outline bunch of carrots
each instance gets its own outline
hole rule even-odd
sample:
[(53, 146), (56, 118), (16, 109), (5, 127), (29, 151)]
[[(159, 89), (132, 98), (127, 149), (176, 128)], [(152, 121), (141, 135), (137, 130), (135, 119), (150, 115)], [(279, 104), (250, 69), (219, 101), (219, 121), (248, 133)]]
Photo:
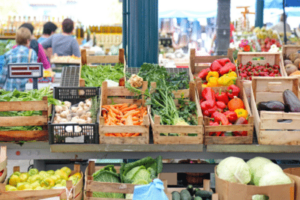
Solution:
[[(125, 104), (107, 105), (102, 106), (102, 116), (104, 117), (105, 121), (105, 125), (121, 125), (119, 126), (128, 125), (142, 125), (143, 123), (143, 116), (147, 115), (147, 108), (143, 106), (138, 107), (136, 104), (131, 104), (123, 103)], [(133, 137), (140, 136), (140, 133), (106, 133), (105, 136), (118, 137)]]

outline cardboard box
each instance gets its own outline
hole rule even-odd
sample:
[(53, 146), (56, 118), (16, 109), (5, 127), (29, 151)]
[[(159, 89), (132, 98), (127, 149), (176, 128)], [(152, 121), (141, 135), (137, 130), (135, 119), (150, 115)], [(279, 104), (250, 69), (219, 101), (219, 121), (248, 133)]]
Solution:
[(160, 177), (162, 180), (167, 180), (168, 185), (177, 185), (177, 173), (162, 173), (161, 172)]
[(232, 183), (225, 180), (220, 179), (217, 175), (216, 171), (217, 167), (215, 169), (216, 192), (219, 196), (219, 200), (252, 200), (252, 196), (257, 194), (266, 195), (269, 197), (269, 200), (294, 200), (295, 198), (294, 199), (295, 182), (292, 177), (287, 174), (292, 180), (291, 184), (278, 185), (268, 186), (261, 186), (247, 185), (235, 183)]
[(283, 170), (285, 173), (292, 177), (292, 178), (295, 182), (295, 200), (300, 200), (300, 167), (296, 168), (288, 168)]

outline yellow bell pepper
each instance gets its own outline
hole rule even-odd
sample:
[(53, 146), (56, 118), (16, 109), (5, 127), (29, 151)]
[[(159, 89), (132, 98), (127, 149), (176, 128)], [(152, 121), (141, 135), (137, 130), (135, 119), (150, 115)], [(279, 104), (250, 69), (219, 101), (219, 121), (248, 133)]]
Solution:
[(50, 188), (54, 186), (55, 185), (55, 181), (51, 178), (47, 178), (42, 181), (40, 186), (43, 187), (50, 187)]
[(210, 71), (206, 77), (206, 79), (208, 82), (211, 77), (219, 78), (219, 73), (215, 71)]
[(234, 77), (231, 77), (224, 75), (218, 79), (218, 85), (223, 86), (227, 86), (234, 85), (236, 83), (236, 79), (238, 78)]
[(214, 77), (210, 77), (208, 80), (207, 87), (217, 87), (218, 85), (218, 78)]
[(248, 117), (248, 113), (247, 110), (243, 109), (236, 109), (234, 112), (236, 113), (238, 118), (240, 117), (244, 117), (246, 119)]
[(16, 186), (20, 181), (20, 180), (19, 176), (15, 175), (12, 175), (9, 180), (9, 185), (14, 186)]
[(208, 86), (206, 84), (202, 84), (202, 88), (206, 88)]
[(236, 72), (232, 71), (226, 74), (225, 75), (229, 77), (237, 77), (237, 76)]

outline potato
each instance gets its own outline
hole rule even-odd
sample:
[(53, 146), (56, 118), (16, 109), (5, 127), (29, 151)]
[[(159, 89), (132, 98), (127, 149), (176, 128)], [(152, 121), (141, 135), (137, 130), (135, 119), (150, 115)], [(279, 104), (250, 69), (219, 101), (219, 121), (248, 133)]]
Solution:
[(298, 58), (294, 61), (294, 65), (298, 68), (299, 68), (300, 60), (300, 58)]
[(293, 53), (289, 55), (289, 59), (293, 62), (298, 58), (300, 58), (300, 54), (297, 53)]
[(293, 64), (289, 64), (285, 66), (286, 70), (288, 76), (294, 72), (298, 70), (298, 68)]
[(293, 64), (294, 63), (290, 60), (284, 60), (284, 64), (285, 66), (289, 64)]

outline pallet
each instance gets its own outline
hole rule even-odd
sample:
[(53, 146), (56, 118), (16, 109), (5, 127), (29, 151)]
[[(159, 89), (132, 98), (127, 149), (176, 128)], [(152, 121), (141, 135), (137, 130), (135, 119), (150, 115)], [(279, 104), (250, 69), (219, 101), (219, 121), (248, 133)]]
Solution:
[[(256, 132), (259, 144), (264, 145), (300, 145), (300, 113), (291, 113), (279, 112), (261, 111), (260, 116), (256, 106), (259, 102), (266, 101), (274, 100), (283, 102), (283, 94), (284, 90), (289, 89), (294, 92), (295, 95), (298, 96), (298, 79), (295, 77), (283, 77), (279, 78), (269, 77), (255, 77), (252, 82), (251, 101), (251, 108), (253, 113)], [(286, 120), (289, 119), (293, 122), (285, 123), (279, 123), (278, 120)]]
[(23, 141), (30, 141), (34, 140), (39, 141), (48, 141), (48, 132), (47, 128), (48, 118), (48, 104), (47, 97), (43, 97), (43, 101), (31, 101), (23, 102), (25, 101), (5, 102), (0, 102), (0, 112), (3, 111), (42, 111), (42, 116), (26, 116), (4, 117), (0, 117), (0, 127), (13, 126), (43, 126), (43, 130), (39, 131), (0, 131), (0, 141), (5, 142), (9, 142), (16, 141), (14, 142)]
[[(85, 175), (84, 196), (84, 200), (111, 200), (111, 198), (103, 198), (93, 197), (93, 192), (101, 192), (118, 193), (129, 194), (133, 194), (135, 185), (134, 184), (122, 183), (114, 183), (102, 182), (94, 181), (92, 175), (97, 171), (105, 167), (103, 166), (95, 166), (95, 162), (93, 161), (89, 161), (89, 164), (87, 168), (86, 167)], [(120, 173), (120, 166), (115, 166), (117, 173)], [(165, 192), (167, 187), (167, 182), (163, 180), (165, 189)], [(112, 199), (115, 200), (124, 200), (123, 199), (116, 199)]]
[[(238, 54), (237, 61), (237, 67), (240, 63), (244, 64), (243, 65), (250, 61), (254, 64), (255, 64), (259, 63), (264, 65), (264, 64), (268, 63), (271, 65), (272, 65), (276, 64), (280, 66), (280, 70), (282, 77), (287, 77), (287, 76), (283, 62), (282, 56), (281, 53), (277, 53), (259, 52), (240, 52)], [(247, 80), (243, 80), (243, 84), (245, 89), (248, 100), (250, 101), (251, 89), (251, 87), (252, 81)], [(254, 58), (264, 57), (264, 60), (253, 60)], [(239, 78), (239, 71), (238, 66), (236, 69), (236, 71)]]
[[(143, 125), (134, 125), (130, 126), (126, 125), (122, 126), (112, 126), (104, 124), (105, 120), (101, 112), (99, 117), (100, 121), (99, 126), (100, 140), (100, 144), (149, 144), (149, 130), (150, 124), (148, 116), (144, 116), (143, 121)], [(136, 95), (124, 87), (107, 87), (107, 83), (106, 81), (102, 83), (101, 94), (101, 99), (100, 110), (102, 107), (102, 105), (110, 105), (112, 102), (117, 104), (121, 103), (125, 103), (141, 105), (145, 106), (145, 99), (143, 94), (141, 99), (132, 99), (120, 98), (120, 96), (124, 96), (133, 97)], [(105, 136), (105, 133), (141, 133), (141, 136), (133, 137), (113, 137)], [(142, 94), (146, 91), (148, 84), (145, 80), (141, 90)]]
[(1, 176), (0, 177), (0, 183), (3, 183), (7, 175), (7, 147), (5, 146), (1, 146), (0, 153), (0, 173), (3, 169), (4, 170)]
[[(149, 115), (152, 128), (153, 132), (153, 138), (154, 144), (203, 144), (203, 118), (198, 98), (197, 97), (195, 89), (195, 84), (192, 82), (190, 82), (189, 95), (189, 100), (195, 102), (197, 107), (197, 112), (198, 118), (197, 116), (198, 125), (191, 125), (187, 126), (179, 125), (161, 125), (160, 122), (160, 116), (156, 115), (155, 115), (153, 120), (151, 113), (151, 108), (152, 107), (148, 106), (148, 115)], [(177, 133), (181, 136), (169, 136), (168, 133)], [(197, 135), (198, 136), (193, 136), (183, 135), (188, 133), (196, 133)], [(155, 90), (156, 86), (156, 83), (151, 83), (151, 87)], [(166, 136), (162, 136), (159, 134), (164, 133), (168, 134)], [(178, 107), (178, 103), (176, 99), (175, 103)]]
[[(252, 144), (253, 140), (253, 118), (248, 101), (246, 97), (245, 90), (244, 91), (242, 81), (238, 79), (236, 83), (237, 87), (241, 88), (240, 89), (239, 98), (243, 100), (246, 109), (249, 115), (248, 124), (239, 125), (215, 126), (210, 126), (209, 123), (210, 119), (208, 117), (204, 117), (205, 135), (205, 139), (204, 137), (205, 143), (206, 145), (213, 144)], [(228, 131), (232, 131), (230, 132), (239, 131), (246, 131), (248, 132), (247, 136), (215, 136), (209, 136), (210, 131), (211, 132), (225, 132)], [(216, 92), (219, 92), (220, 88), (222, 91), (226, 91), (227, 87), (215, 87), (211, 88)], [(202, 91), (200, 91), (199, 93), (199, 97), (201, 100), (202, 96)]]
[[(92, 66), (93, 63), (104, 64), (111, 64), (122, 63), (124, 66), (124, 77), (125, 79), (125, 75), (126, 61), (124, 55), (124, 49), (119, 49), (119, 55), (117, 56), (96, 56), (94, 55), (92, 56), (90, 51), (85, 50), (87, 49), (82, 49), (81, 52), (81, 66), (86, 65), (90, 66), (91, 67), (95, 68), (98, 66)], [(79, 87), (85, 87), (85, 80), (81, 78), (81, 68), (80, 66), (79, 81)]]
[[(170, 200), (172, 200), (172, 192), (174, 192), (175, 191), (180, 193), (181, 191), (187, 189), (185, 188), (168, 188), (167, 191), (167, 195), (169, 199)], [(208, 191), (213, 192), (210, 186), (210, 180), (204, 179), (203, 182), (203, 188), (200, 188), (200, 190)], [(213, 193), (211, 200), (219, 200), (219, 197), (217, 193), (215, 193), (214, 195)]]
[[(8, 178), (4, 184), (0, 183), (0, 200), (21, 200), (19, 199), (28, 200), (37, 200), (54, 197), (58, 197), (62, 199), (71, 200), (81, 200), (83, 195), (82, 193), (83, 183), (83, 174), (80, 170), (80, 165), (76, 164), (75, 163), (74, 168), (75, 169), (71, 172), (71, 176), (72, 175), (78, 172), (81, 172), (82, 177), (80, 181), (74, 186), (72, 185), (72, 181), (68, 179), (66, 186), (69, 192), (71, 189), (72, 191), (70, 194), (69, 198), (67, 198), (66, 189), (57, 189), (41, 190), (37, 190), (9, 191), (5, 191), (5, 187), (8, 183)], [(20, 167), (18, 166), (13, 167), (13, 172), (17, 172), (16, 171), (20, 172)]]

